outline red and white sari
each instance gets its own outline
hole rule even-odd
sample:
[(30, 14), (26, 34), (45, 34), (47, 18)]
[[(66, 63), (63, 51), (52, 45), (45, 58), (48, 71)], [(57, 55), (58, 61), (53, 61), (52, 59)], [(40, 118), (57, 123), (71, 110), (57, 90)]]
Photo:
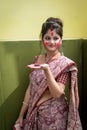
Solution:
[(24, 130), (82, 130), (82, 128), (78, 112), (79, 100), (78, 92), (77, 79), (77, 75), (78, 71), (75, 62), (74, 62), (66, 57), (65, 56), (61, 56), (61, 58), (57, 59), (54, 60), (49, 63), (48, 64), (53, 75), (55, 79), (56, 80), (62, 73), (66, 73), (68, 72), (70, 73), (70, 77), (69, 96), (69, 101), (67, 100), (65, 94), (61, 95), (61, 97), (57, 98), (53, 98), (53, 97), (42, 103), (38, 106), (37, 105), (37, 104), (41, 97), (48, 88), (46, 77), (43, 70), (33, 70), (30, 74), (30, 97), (28, 110), (24, 124)]

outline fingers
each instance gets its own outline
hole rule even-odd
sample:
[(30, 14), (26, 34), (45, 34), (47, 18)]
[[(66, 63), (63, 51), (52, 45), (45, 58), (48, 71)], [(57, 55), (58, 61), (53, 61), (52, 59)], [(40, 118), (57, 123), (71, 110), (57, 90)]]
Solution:
[(21, 130), (21, 128), (22, 128), (20, 124), (15, 124), (13, 128), (15, 130)]
[(46, 70), (49, 68), (48, 64), (41, 64), (40, 67), (41, 65), (41, 69)]
[(19, 124), (21, 128), (22, 126), (23, 128), (23, 119), (18, 119), (15, 123), (15, 124)]
[(42, 67), (48, 67), (48, 64), (44, 64), (46, 63), (39, 65)]

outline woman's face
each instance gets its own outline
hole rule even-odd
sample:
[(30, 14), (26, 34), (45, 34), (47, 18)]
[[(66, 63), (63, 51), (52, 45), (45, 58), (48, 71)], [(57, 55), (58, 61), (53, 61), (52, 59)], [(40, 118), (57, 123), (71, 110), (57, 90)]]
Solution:
[(44, 36), (42, 42), (43, 40), (43, 44), (46, 50), (49, 51), (55, 51), (59, 48), (61, 43), (62, 43), (62, 39), (60, 37), (56, 32), (55, 30), (49, 29), (45, 35)]

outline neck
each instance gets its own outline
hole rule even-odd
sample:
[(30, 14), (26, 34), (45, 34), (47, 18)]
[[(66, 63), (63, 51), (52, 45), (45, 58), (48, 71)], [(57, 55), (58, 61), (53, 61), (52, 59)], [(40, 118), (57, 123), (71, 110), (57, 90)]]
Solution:
[(52, 60), (53, 59), (55, 59), (61, 56), (60, 52), (58, 51), (54, 51), (56, 52), (47, 52), (45, 59), (46, 62), (48, 62)]
[(47, 52), (46, 56), (48, 57), (52, 57), (57, 55), (59, 52), (57, 51), (53, 51), (55, 52)]

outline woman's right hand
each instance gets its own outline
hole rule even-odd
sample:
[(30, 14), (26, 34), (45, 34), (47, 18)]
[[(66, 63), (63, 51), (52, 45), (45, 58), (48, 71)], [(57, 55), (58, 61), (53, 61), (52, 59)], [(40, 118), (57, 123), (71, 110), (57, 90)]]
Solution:
[(23, 127), (23, 119), (24, 118), (20, 117), (16, 120), (15, 124), (20, 124), (20, 127)]

